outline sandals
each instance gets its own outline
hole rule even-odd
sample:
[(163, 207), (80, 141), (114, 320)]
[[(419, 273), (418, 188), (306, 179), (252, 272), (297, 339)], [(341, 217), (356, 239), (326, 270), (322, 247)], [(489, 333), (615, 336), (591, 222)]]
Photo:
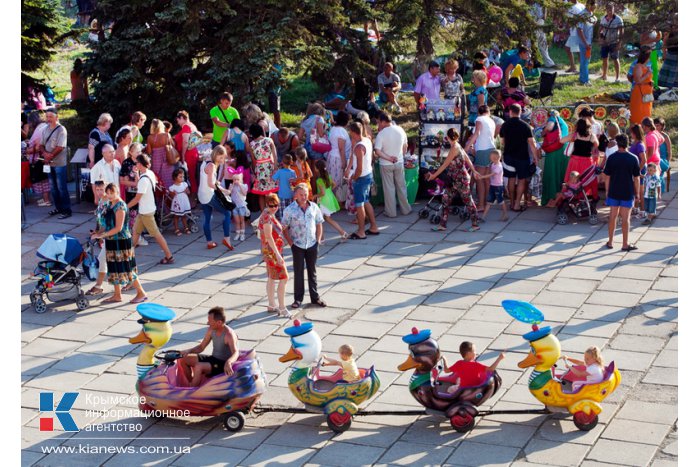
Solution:
[(50, 216), (54, 216), (60, 214), (60, 211), (57, 209), (53, 209), (47, 214)]
[(101, 303), (120, 303), (123, 301), (120, 299), (115, 299), (113, 296), (102, 301)]
[(320, 299), (312, 300), (311, 303), (323, 308), (327, 306), (326, 302), (319, 298)]
[(477, 225), (473, 225), (467, 230), (470, 232), (474, 232), (480, 230), (480, 227)]
[(613, 246), (610, 242), (606, 242), (605, 247), (608, 249), (612, 249), (613, 247)]
[(273, 307), (267, 306), (267, 310), (265, 310), (269, 313), (279, 313), (280, 311), (277, 307)]
[(633, 245), (629, 245), (626, 247), (622, 247), (621, 250), (624, 251), (628, 251), (626, 252), (637, 250), (638, 248), (637, 246)]
[(184, 228), (184, 232), (186, 235), (190, 235), (191, 233), (190, 229), (186, 227)]
[(123, 287), (122, 290), (123, 292), (133, 290), (135, 287), (134, 283), (132, 282)]
[(380, 233), (379, 231), (375, 232), (370, 231), (372, 230), (367, 229), (365, 232), (366, 235), (379, 235)]
[(103, 293), (103, 289), (97, 286), (93, 286), (93, 287), (85, 293), (89, 296), (101, 294)]
[(144, 302), (148, 300), (148, 298), (149, 297), (145, 296), (144, 297), (132, 299), (129, 303), (134, 304), (138, 304)]
[(287, 318), (289, 319), (293, 317), (293, 314), (286, 308), (282, 309), (277, 311), (279, 317)]
[(436, 226), (431, 228), (431, 230), (435, 232), (445, 231), (447, 230), (446, 227), (440, 226)]
[(223, 238), (222, 243), (223, 245), (231, 251), (235, 250), (234, 249), (234, 248), (228, 240), (224, 239)]
[(298, 301), (294, 301), (292, 305), (290, 306), (294, 309), (297, 309), (301, 307), (302, 303)]
[(217, 243), (212, 241), (207, 243), (207, 249), (213, 249), (217, 247), (218, 245)]
[(159, 264), (163, 265), (166, 264), (172, 264), (175, 262), (173, 256), (169, 256), (171, 257), (167, 257), (160, 260)]
[(358, 233), (352, 232), (354, 233), (350, 234), (349, 238), (353, 240), (364, 240), (368, 238), (366, 236), (362, 237), (358, 235), (356, 234)]
[(341, 236), (340, 241), (342, 242), (346, 242), (348, 240), (349, 236), (350, 235), (346, 232), (344, 232)]
[(180, 236), (182, 236), (182, 231), (178, 230), (180, 229), (175, 229), (174, 234), (179, 237)]

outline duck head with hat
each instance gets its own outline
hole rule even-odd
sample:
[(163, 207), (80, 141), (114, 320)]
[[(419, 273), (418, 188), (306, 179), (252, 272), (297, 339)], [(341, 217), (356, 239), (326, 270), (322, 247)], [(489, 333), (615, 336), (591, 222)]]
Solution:
[(441, 356), (438, 343), (431, 336), (431, 330), (427, 329), (419, 331), (415, 326), (410, 333), (402, 337), (402, 340), (409, 345), (410, 354), (404, 363), (398, 366), (399, 371), (406, 371), (415, 368), (416, 373), (430, 372), (440, 359)]
[(282, 362), (297, 361), (295, 367), (309, 367), (314, 365), (318, 362), (321, 355), (322, 344), (319, 336), (313, 329), (313, 323), (308, 322), (302, 323), (298, 320), (294, 320), (293, 326), (284, 329), (284, 333), (290, 336), (292, 345), (287, 353), (278, 360)]
[(143, 378), (149, 370), (155, 366), (155, 360), (154, 356), (157, 351), (168, 343), (172, 335), (172, 328), (169, 322), (177, 316), (174, 311), (169, 308), (159, 304), (153, 303), (145, 303), (137, 306), (136, 310), (142, 316), (137, 322), (142, 325), (142, 329), (138, 335), (129, 339), (130, 344), (137, 344), (141, 343), (145, 344), (137, 360), (137, 372), (139, 379)]

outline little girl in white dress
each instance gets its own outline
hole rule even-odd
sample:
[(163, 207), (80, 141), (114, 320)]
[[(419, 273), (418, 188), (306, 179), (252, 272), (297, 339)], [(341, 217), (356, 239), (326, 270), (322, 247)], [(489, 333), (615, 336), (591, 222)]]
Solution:
[(184, 181), (185, 173), (184, 169), (180, 168), (173, 171), (173, 178), (174, 184), (169, 187), (169, 192), (174, 196), (171, 205), (171, 212), (173, 216), (174, 233), (178, 236), (182, 236), (182, 232), (178, 228), (180, 219), (182, 222), (184, 233), (191, 234), (185, 216), (191, 213), (191, 207), (188, 195), (190, 194), (189, 185)]

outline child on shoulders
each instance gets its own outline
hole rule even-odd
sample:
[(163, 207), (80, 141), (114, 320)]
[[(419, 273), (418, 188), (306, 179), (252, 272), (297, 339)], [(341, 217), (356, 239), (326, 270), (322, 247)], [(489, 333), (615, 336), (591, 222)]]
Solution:
[(295, 172), (290, 168), (293, 163), (293, 157), (289, 154), (285, 154), (282, 158), (282, 163), (280, 168), (272, 175), (273, 180), (277, 181), (279, 188), (278, 195), (280, 203), (279, 209), (277, 210), (276, 217), (281, 220), (284, 209), (291, 204), (293, 197), (292, 182), (296, 177)]

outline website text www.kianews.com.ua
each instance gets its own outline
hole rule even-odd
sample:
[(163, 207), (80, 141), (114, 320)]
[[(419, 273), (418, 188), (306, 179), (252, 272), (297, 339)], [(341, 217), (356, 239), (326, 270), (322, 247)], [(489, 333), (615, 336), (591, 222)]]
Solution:
[(85, 444), (80, 444), (69, 446), (42, 446), (41, 451), (45, 454), (123, 454), (189, 454), (191, 450), (191, 446), (156, 446), (152, 445), (146, 446), (110, 446)]

